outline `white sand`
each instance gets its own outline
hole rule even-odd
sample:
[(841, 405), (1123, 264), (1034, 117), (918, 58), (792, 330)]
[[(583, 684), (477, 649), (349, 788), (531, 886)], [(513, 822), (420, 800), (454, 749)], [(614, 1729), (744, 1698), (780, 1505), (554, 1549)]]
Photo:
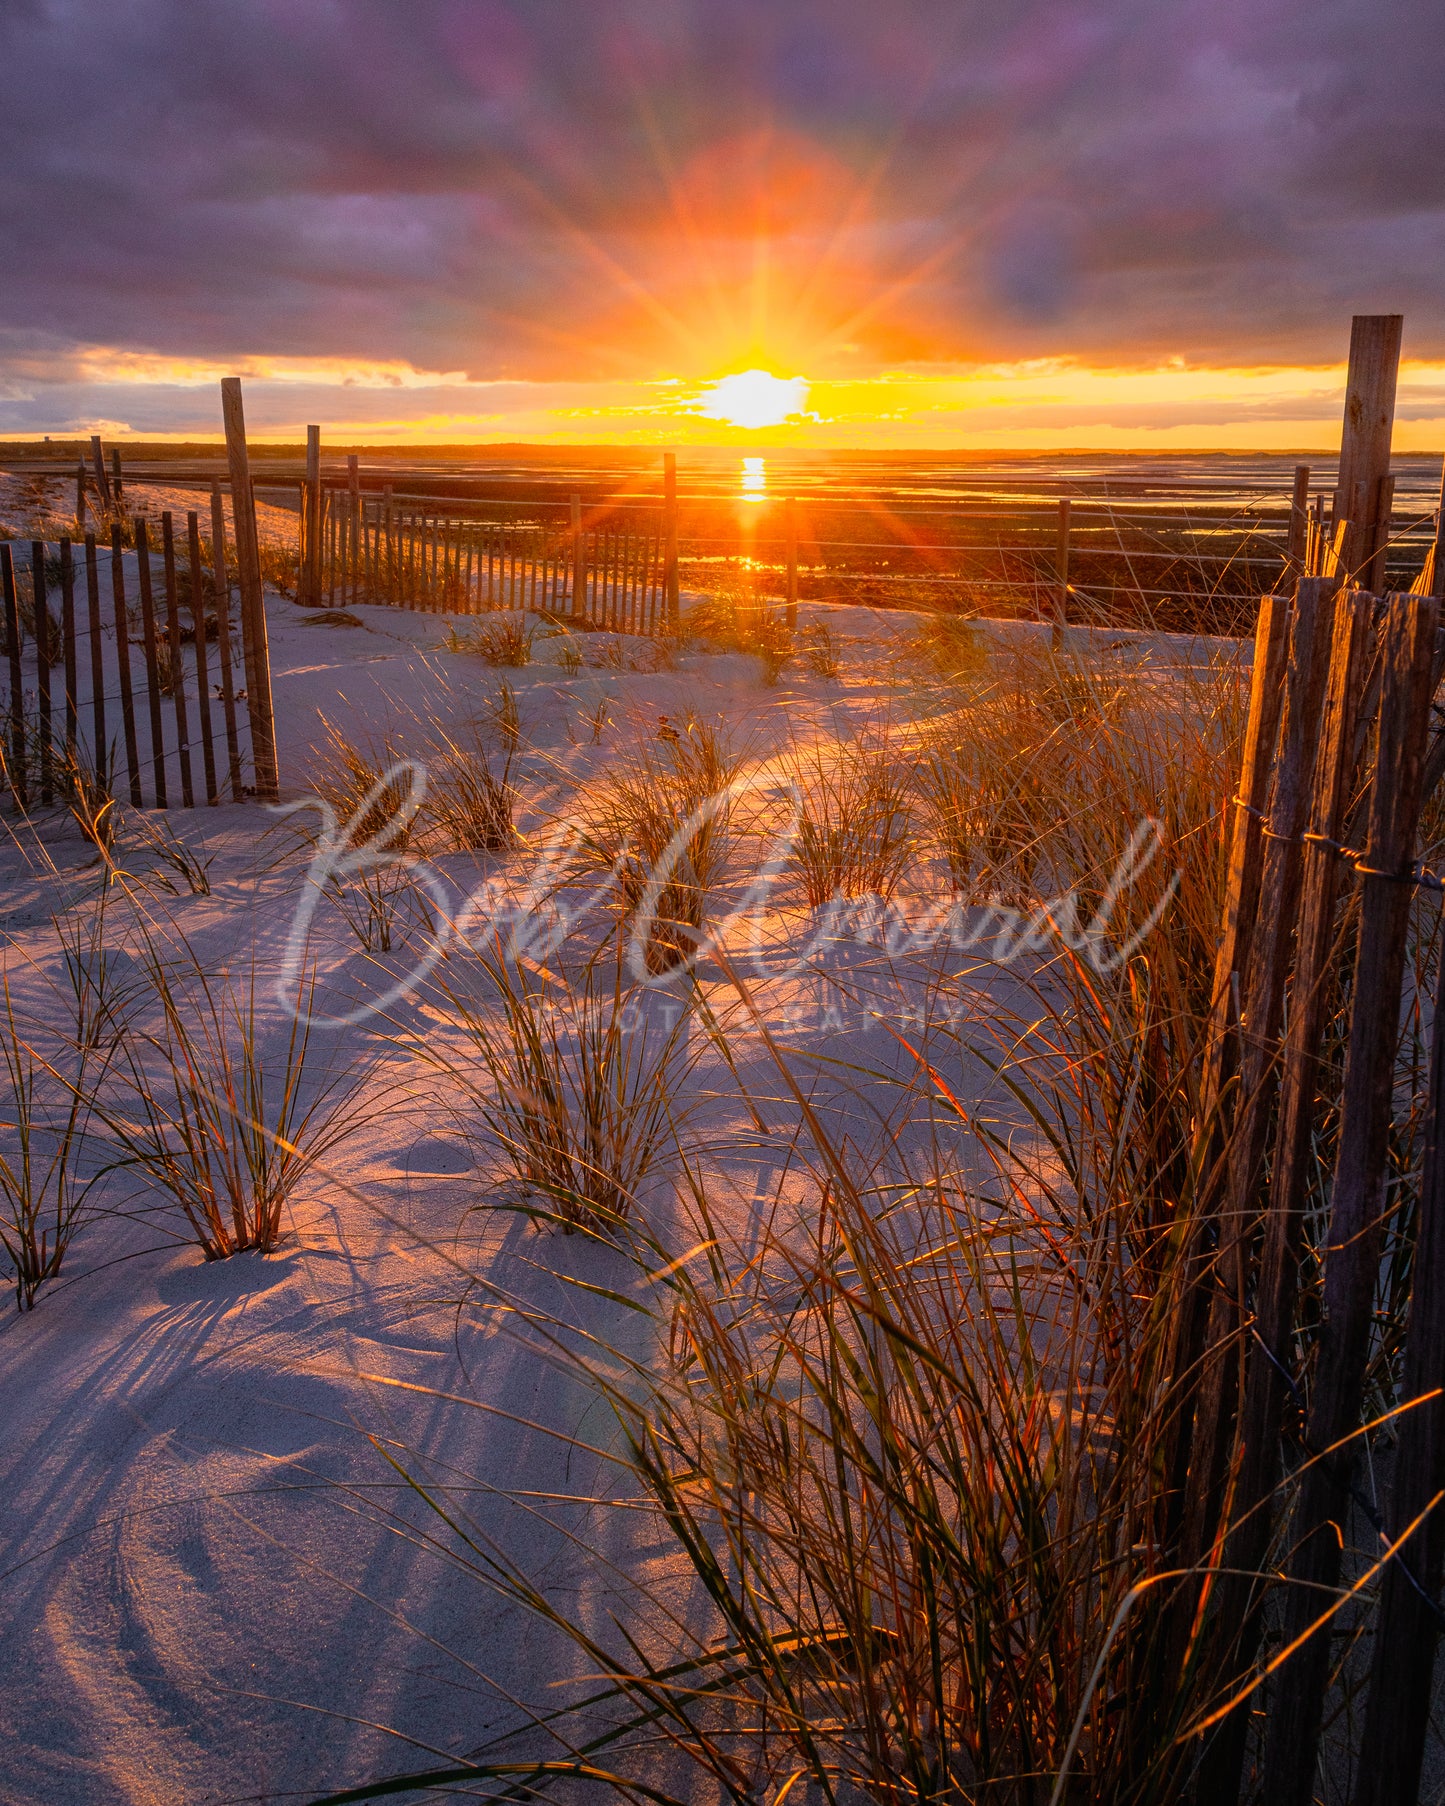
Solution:
[[(635, 1290), (637, 1274), (620, 1255), (573, 1238), (537, 1235), (514, 1215), (466, 1216), (485, 1197), (435, 1084), (365, 1023), (317, 1036), (342, 1069), (373, 1064), (371, 1117), (325, 1178), (308, 1185), (284, 1253), (205, 1264), (163, 1215), (97, 1220), (32, 1315), (0, 1315), (0, 1699), (0, 1801), (66, 1806), (300, 1798), (429, 1760), (427, 1749), (460, 1755), (523, 1716), (509, 1699), (554, 1708), (580, 1663), (565, 1639), (489, 1592), (427, 1541), (440, 1527), (371, 1444), (379, 1437), (520, 1564), (554, 1604), (599, 1624), (612, 1585), (591, 1544), (642, 1576), (667, 1558), (585, 1500), (619, 1490), (617, 1471), (586, 1449), (609, 1438), (606, 1411), (487, 1313), (456, 1309), (471, 1270), (618, 1345), (645, 1351), (643, 1320), (602, 1296), (565, 1285), (568, 1271), (601, 1286)], [(445, 620), (362, 607), (359, 627), (328, 627), (273, 599), (269, 624), (284, 794), (303, 795), (323, 712), (359, 736), (419, 714), (465, 722), (513, 683), (537, 786), (579, 783), (626, 738), (654, 732), (659, 715), (724, 715), (765, 759), (786, 729), (844, 735), (915, 705), (891, 667), (914, 621), (863, 609), (803, 610), (845, 640), (843, 684), (789, 673), (769, 692), (749, 657), (692, 655), (677, 672), (563, 671), (547, 661), (507, 673), (437, 651)], [(209, 968), (276, 970), (305, 862), (286, 831), (251, 807), (173, 813), (175, 831), (214, 856), (212, 896), (149, 899), (156, 916), (182, 927)], [(53, 908), (90, 885), (82, 843), (52, 842), (59, 875), (37, 876), (14, 849), (4, 853), (9, 969), (21, 1006), (55, 1017)], [(885, 1068), (905, 1058), (885, 1028), (855, 1011), (847, 1022), (808, 1030), (809, 1049)], [(707, 1053), (695, 1077), (710, 1134), (747, 1127), (728, 1073)], [(1177, 667), (1205, 654), (1201, 645), (1094, 635), (1099, 657)], [(741, 1197), (766, 1195), (778, 1176), (779, 1151), (755, 1145), (733, 1163)], [(837, 948), (836, 969), (889, 995), (877, 949)], [(436, 862), (459, 895), (498, 862), (456, 857)], [(875, 1101), (832, 1079), (830, 1091), (857, 1128)], [(356, 981), (360, 963), (341, 933), (333, 944), (334, 983)], [(777, 1091), (754, 1041), (739, 1045), (760, 1096)], [(804, 978), (769, 997), (778, 1013), (822, 994)], [(138, 1192), (117, 1175), (103, 1195), (117, 1209)], [(588, 723), (602, 702), (613, 718), (596, 747)], [(797, 945), (805, 925), (778, 918), (769, 931)], [(1000, 643), (1033, 630), (995, 628)], [(415, 1002), (399, 1018), (425, 1025)]]

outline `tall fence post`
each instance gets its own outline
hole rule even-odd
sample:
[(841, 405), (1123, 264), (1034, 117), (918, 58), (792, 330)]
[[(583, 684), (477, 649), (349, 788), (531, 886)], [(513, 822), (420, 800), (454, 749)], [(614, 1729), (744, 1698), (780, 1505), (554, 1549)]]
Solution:
[(1058, 507), (1055, 570), (1056, 586), (1055, 603), (1051, 635), (1051, 646), (1056, 652), (1062, 649), (1064, 629), (1067, 623), (1067, 603), (1069, 587), (1071, 504), (1070, 498), (1060, 497)]
[(241, 600), (241, 621), (256, 793), (263, 802), (279, 800), (279, 789), (269, 659), (254, 495), (251, 484), (240, 378), (222, 378), (222, 401), (232, 495), (234, 534)]
[(666, 629), (670, 632), (677, 632), (680, 616), (680, 589), (677, 480), (676, 454), (667, 451), (664, 455), (664, 595)]
[(113, 507), (113, 499), (105, 466), (102, 439), (98, 433), (90, 437), (91, 454), (96, 475), (96, 487), (102, 508), (106, 514), (112, 513)]
[(303, 525), (304, 553), (301, 585), (303, 605), (317, 608), (321, 602), (321, 494), (320, 471), (320, 425), (310, 423), (307, 427), (305, 510)]
[(1308, 517), (1311, 470), (1309, 466), (1300, 465), (1295, 467), (1290, 508), (1286, 557), (1288, 574), (1294, 581), (1307, 574), (1306, 565), (1309, 521)]
[(796, 497), (789, 496), (785, 503), (786, 598), (786, 622), (789, 632), (796, 632), (797, 626), (798, 592), (798, 555), (797, 502)]
[(1356, 315), (1352, 322), (1339, 470), (1331, 526), (1332, 537), (1347, 522), (1338, 553), (1343, 579), (1368, 588), (1366, 568), (1375, 558), (1381, 506), (1385, 500), (1381, 481), (1388, 476), (1403, 321), (1402, 315)]
[(111, 467), (112, 477), (111, 486), (115, 510), (117, 514), (123, 517), (125, 513), (123, 472), (120, 448), (113, 447), (111, 453)]
[[(582, 504), (580, 494), (573, 493), (570, 500), (572, 552), (572, 581), (571, 614), (574, 619), (581, 619), (586, 613), (586, 578), (582, 524)], [(489, 553), (489, 594), (491, 557)]]
[(76, 479), (76, 498), (75, 517), (77, 534), (83, 537), (86, 530), (87, 502), (85, 467), (83, 458), (77, 462)]
[(1360, 918), (1329, 1224), (1323, 1241), (1324, 1305), (1308, 1425), (1308, 1445), (1316, 1454), (1304, 1471), (1293, 1527), (1284, 1641), (1301, 1643), (1284, 1667), (1266, 1744), (1264, 1796), (1279, 1806), (1307, 1806), (1312, 1799), (1324, 1700), (1331, 1664), (1329, 1623), (1312, 1630), (1338, 1585), (1352, 1504), (1350, 1491), (1359, 1447), (1359, 1420), (1384, 1228), (1382, 1213), (1404, 964), (1413, 885), (1411, 863), (1420, 806), (1439, 604), (1433, 597), (1391, 596), (1381, 634), (1382, 670), (1377, 743), (1364, 859), (1360, 859)]
[(360, 542), (361, 538), (361, 510), (358, 454), (347, 454), (348, 504), (348, 561), (345, 598), (354, 603), (359, 599), (361, 564)]

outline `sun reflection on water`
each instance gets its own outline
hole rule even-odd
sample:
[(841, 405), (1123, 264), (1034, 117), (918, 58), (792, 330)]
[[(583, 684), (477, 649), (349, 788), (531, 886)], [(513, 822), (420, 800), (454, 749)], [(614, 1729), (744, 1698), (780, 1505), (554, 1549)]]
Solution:
[(744, 457), (741, 462), (740, 483), (741, 498), (744, 502), (761, 503), (767, 500), (767, 475), (765, 458), (758, 456)]

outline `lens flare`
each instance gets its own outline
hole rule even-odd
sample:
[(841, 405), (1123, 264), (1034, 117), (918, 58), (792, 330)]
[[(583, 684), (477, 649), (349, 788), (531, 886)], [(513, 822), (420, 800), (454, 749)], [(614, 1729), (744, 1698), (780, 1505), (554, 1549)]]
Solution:
[(780, 378), (761, 368), (726, 375), (704, 393), (698, 410), (703, 416), (745, 428), (761, 428), (779, 425), (801, 413), (807, 401), (810, 384), (802, 377)]

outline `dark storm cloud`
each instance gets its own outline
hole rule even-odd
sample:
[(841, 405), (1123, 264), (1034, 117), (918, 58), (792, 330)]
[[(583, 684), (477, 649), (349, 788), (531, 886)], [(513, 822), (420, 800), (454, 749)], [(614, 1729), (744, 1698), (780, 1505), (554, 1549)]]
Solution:
[(0, 329), (0, 371), (39, 370), (68, 341), (203, 357), (247, 353), (399, 359), (476, 376), (596, 376), (680, 366), (711, 307), (732, 318), (754, 290), (754, 239), (771, 239), (771, 307), (859, 362), (1072, 352), (1111, 360), (1180, 352), (1197, 359), (1334, 358), (1351, 310), (1404, 310), (1412, 353), (1445, 354), (1445, 41), (1436, 0), (1273, 0), (986, 0), (145, 0), (0, 0)]

